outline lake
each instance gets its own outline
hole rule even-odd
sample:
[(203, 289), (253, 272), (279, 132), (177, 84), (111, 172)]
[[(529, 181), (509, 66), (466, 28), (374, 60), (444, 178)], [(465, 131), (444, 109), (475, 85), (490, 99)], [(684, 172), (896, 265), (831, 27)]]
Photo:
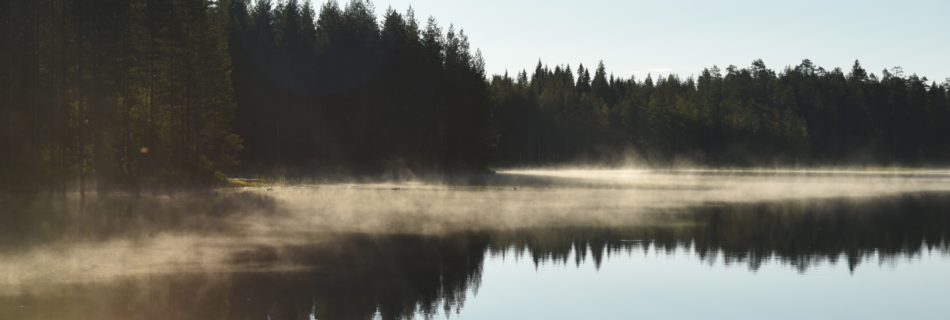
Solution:
[(528, 169), (500, 171), (495, 175), (389, 182), (280, 184), (275, 186), (159, 195), (92, 195), (80, 206), (76, 195), (3, 195), (0, 233), (0, 319), (399, 319), (403, 318), (468, 319), (895, 319), (947, 319), (950, 310), (950, 171), (895, 169), (762, 170)]

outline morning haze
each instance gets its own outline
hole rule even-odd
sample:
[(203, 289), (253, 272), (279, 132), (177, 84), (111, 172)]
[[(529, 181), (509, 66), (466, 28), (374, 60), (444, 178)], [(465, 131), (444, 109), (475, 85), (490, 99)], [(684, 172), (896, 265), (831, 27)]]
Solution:
[(206, 0), (0, 0), (0, 175), (0, 319), (668, 319), (724, 318), (733, 319), (944, 319), (950, 311), (944, 300), (950, 293), (950, 87), (945, 61), (948, 3), (939, 2), (607, 1), (366, 2)]

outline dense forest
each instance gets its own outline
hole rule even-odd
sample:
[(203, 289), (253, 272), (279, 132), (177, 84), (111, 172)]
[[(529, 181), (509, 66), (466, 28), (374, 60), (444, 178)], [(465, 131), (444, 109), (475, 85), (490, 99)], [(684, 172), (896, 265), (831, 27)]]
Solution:
[(236, 151), (240, 149), (241, 140), (231, 129), (235, 108), (230, 78), (231, 66), (228, 42), (228, 11), (202, 0), (160, 1), (147, 0), (123, 1), (44, 0), (30, 1), (0, 0), (0, 38), (4, 45), (0, 51), (0, 105), (3, 123), (0, 127), (0, 180), (6, 189), (27, 190), (41, 187), (56, 191), (77, 185), (81, 189), (88, 185), (101, 189), (130, 188), (161, 183), (198, 184), (221, 179), (220, 170), (237, 164)]
[(950, 135), (950, 109), (947, 90), (949, 83), (939, 84), (914, 75), (905, 76), (899, 68), (883, 71), (880, 77), (868, 72), (856, 60), (850, 72), (820, 68), (807, 59), (776, 74), (759, 59), (746, 68), (730, 66), (724, 71), (716, 67), (703, 70), (696, 78), (681, 79), (675, 75), (638, 80), (608, 77), (602, 62), (593, 72), (580, 65), (574, 73), (570, 66), (547, 68), (540, 63), (530, 77), (524, 70), (513, 79), (508, 75), (492, 77), (491, 92), (500, 135), (496, 159), (518, 163), (532, 163), (602, 158), (623, 150), (633, 150), (632, 156), (650, 163), (686, 163), (714, 165), (944, 165), (950, 157), (950, 142), (941, 138)]
[(557, 164), (578, 161), (608, 162), (631, 158), (654, 164), (685, 163), (721, 166), (748, 165), (939, 165), (950, 161), (948, 83), (940, 83), (893, 69), (873, 75), (856, 62), (850, 71), (824, 69), (807, 60), (776, 73), (758, 59), (748, 67), (708, 68), (695, 77), (619, 78), (608, 74), (602, 62), (594, 69), (566, 66), (547, 67), (539, 62), (534, 71), (487, 77), (480, 52), (472, 49), (464, 32), (450, 25), (443, 30), (432, 17), (421, 24), (410, 9), (404, 14), (388, 8), (380, 19), (369, 1), (329, 2), (318, 8), (297, 1), (199, 0), (0, 0), (0, 147), (0, 188), (61, 190), (94, 186), (100, 190), (207, 184), (222, 180), (225, 174), (272, 174), (379, 173), (396, 168), (412, 171), (480, 171), (491, 165)]
[(233, 66), (233, 82), (237, 104), (236, 132), (243, 138), (245, 148), (241, 158), (245, 169), (292, 168), (311, 172), (320, 168), (349, 171), (370, 172), (389, 167), (405, 167), (411, 169), (470, 169), (482, 167), (489, 161), (492, 142), (490, 104), (482, 59), (479, 53), (471, 53), (466, 35), (450, 26), (445, 32), (431, 18), (421, 27), (410, 9), (405, 15), (388, 9), (380, 24), (369, 2), (353, 1), (342, 8), (331, 0), (316, 13), (310, 7), (291, 0), (273, 5), (268, 1), (257, 1), (251, 8), (246, 2), (234, 1), (231, 8), (231, 54)]

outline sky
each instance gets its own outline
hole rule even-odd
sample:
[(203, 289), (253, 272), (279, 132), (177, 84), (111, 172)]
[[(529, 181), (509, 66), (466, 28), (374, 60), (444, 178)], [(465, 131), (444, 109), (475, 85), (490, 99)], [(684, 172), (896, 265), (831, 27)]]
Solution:
[[(917, 74), (942, 83), (950, 76), (950, 0), (855, 1), (833, 0), (774, 1), (770, 0), (720, 0), (716, 1), (650, 0), (613, 1), (605, 0), (568, 1), (564, 0), (490, 0), (468, 1), (433, 0), (377, 0), (372, 2), (381, 16), (388, 6), (403, 12), (411, 5), (420, 21), (433, 15), (444, 28), (452, 24), (465, 30), (473, 47), (482, 50), (489, 74), (514, 73), (522, 69), (533, 70), (539, 59), (549, 66), (569, 64), (576, 69), (578, 62), (590, 67), (603, 60), (609, 72), (622, 77), (677, 73), (682, 76), (696, 75), (704, 68), (717, 65), (724, 69), (728, 65), (749, 66), (754, 59), (762, 59), (772, 70), (799, 64), (804, 57), (827, 69), (839, 67), (848, 71), (857, 58), (871, 72), (880, 75), (882, 69), (901, 66), (905, 74)], [(313, 1), (318, 7), (323, 1)]]

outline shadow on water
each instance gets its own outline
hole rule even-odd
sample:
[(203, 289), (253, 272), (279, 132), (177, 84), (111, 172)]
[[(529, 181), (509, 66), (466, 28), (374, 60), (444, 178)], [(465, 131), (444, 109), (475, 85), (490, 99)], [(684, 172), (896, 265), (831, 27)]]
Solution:
[[(795, 200), (754, 203), (709, 203), (689, 208), (644, 213), (645, 218), (635, 225), (574, 227), (542, 226), (493, 230), (466, 230), (433, 234), (335, 232), (288, 236), (301, 239), (276, 241), (270, 233), (252, 232), (258, 225), (247, 223), (246, 216), (278, 218), (288, 214), (279, 202), (265, 193), (227, 192), (165, 197), (112, 197), (95, 200), (81, 215), (69, 205), (53, 201), (5, 199), (6, 217), (13, 224), (4, 224), (0, 254), (9, 262), (0, 266), (11, 278), (30, 273), (17, 269), (34, 256), (29, 250), (40, 248), (71, 248), (68, 243), (90, 243), (91, 253), (113, 241), (147, 242), (170, 235), (187, 235), (198, 240), (170, 247), (174, 250), (198, 250), (200, 258), (219, 251), (222, 258), (195, 261), (155, 260), (143, 272), (130, 272), (87, 281), (71, 280), (43, 282), (28, 280), (17, 290), (0, 291), (0, 319), (311, 319), (366, 319), (378, 315), (386, 319), (457, 312), (463, 308), (466, 296), (480, 285), (485, 258), (492, 254), (514, 254), (530, 257), (535, 264), (602, 264), (613, 255), (652, 250), (662, 252), (688, 250), (707, 263), (745, 264), (752, 273), (771, 260), (805, 271), (818, 263), (846, 263), (852, 271), (867, 260), (911, 257), (934, 251), (946, 254), (950, 243), (950, 194), (926, 193), (858, 199)], [(83, 275), (100, 266), (79, 264), (63, 270), (86, 268), (76, 274)], [(198, 244), (216, 241), (221, 243), (204, 247)]]

